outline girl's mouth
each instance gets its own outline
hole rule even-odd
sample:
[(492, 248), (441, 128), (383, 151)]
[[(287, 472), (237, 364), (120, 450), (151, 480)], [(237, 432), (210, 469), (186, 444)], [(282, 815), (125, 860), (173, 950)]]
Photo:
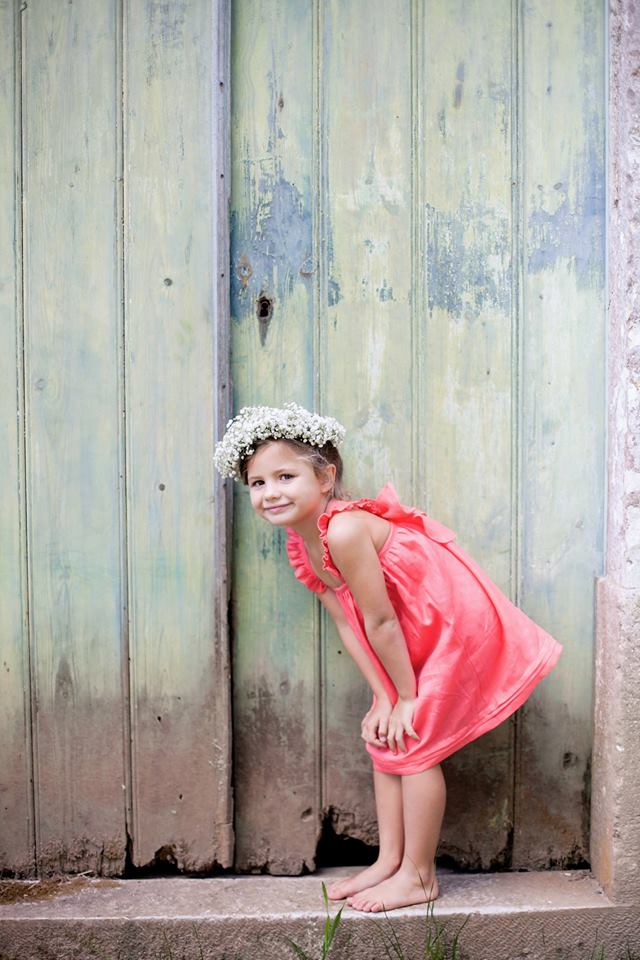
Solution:
[(283, 505), (278, 505), (270, 507), (265, 507), (265, 511), (268, 512), (278, 512), (282, 510), (287, 508), (290, 504), (281, 504)]

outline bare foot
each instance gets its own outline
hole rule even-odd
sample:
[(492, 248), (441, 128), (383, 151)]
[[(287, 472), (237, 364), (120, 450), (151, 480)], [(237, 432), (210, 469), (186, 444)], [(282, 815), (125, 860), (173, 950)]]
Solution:
[(427, 902), (436, 899), (438, 895), (438, 885), (435, 875), (424, 880), (424, 889), (416, 874), (415, 869), (409, 870), (403, 868), (389, 878), (375, 886), (371, 886), (360, 893), (350, 897), (347, 902), (352, 908), (366, 912), (378, 912)]
[(398, 864), (394, 862), (376, 860), (372, 865), (356, 875), (337, 882), (327, 888), (328, 898), (332, 900), (340, 900), (357, 894), (369, 887), (379, 884), (394, 874), (398, 868)]

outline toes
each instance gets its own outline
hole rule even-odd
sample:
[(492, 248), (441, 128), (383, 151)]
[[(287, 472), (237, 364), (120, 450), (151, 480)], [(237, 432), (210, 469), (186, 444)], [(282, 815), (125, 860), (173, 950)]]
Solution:
[(364, 912), (370, 912), (372, 909), (375, 902), (371, 897), (364, 894), (350, 899), (349, 905), (358, 910)]
[(336, 884), (332, 886), (327, 889), (327, 895), (329, 899), (334, 900), (338, 900), (345, 899), (346, 895), (345, 888), (346, 884), (341, 882)]

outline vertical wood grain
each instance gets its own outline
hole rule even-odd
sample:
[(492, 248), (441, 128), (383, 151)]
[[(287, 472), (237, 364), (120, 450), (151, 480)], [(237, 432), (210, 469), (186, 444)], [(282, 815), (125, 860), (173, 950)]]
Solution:
[[(427, 294), (420, 320), (424, 325), (424, 373), (418, 431), (426, 443), (425, 476), (428, 511), (458, 532), (458, 540), (508, 594), (510, 589), (512, 538), (512, 317), (513, 309), (511, 259), (512, 22), (510, 1), (458, 0), (449, 3), (427, 2), (424, 23), (425, 88), (423, 92), (425, 137), (422, 193), (425, 204), (424, 280)], [(463, 749), (445, 763), (449, 799), (441, 849), (463, 864), (478, 867), (509, 863), (512, 820), (512, 725), (507, 723)], [(474, 802), (467, 803), (472, 783)]]
[[(232, 9), (232, 89), (233, 93), (231, 255), (232, 281), (232, 366), (235, 410), (246, 404), (281, 404), (289, 399), (313, 406), (313, 276), (317, 267), (312, 246), (312, 23), (310, 3), (237, 0)], [(318, 719), (319, 678), (315, 601), (294, 579), (285, 555), (283, 531), (274, 531), (252, 514), (246, 487), (235, 487), (233, 628), (234, 736), (237, 843), (236, 868), (292, 875), (313, 867), (320, 826), (318, 767), (319, 734)], [(256, 303), (263, 296), (272, 302), (272, 317), (259, 322)]]
[[(405, 502), (412, 499), (411, 455), (413, 403), (412, 388), (412, 240), (411, 231), (412, 171), (411, 4), (405, 0), (394, 0), (378, 8), (374, 17), (367, 0), (320, 4), (324, 14), (324, 60), (319, 91), (325, 105), (320, 128), (326, 154), (326, 180), (318, 187), (325, 214), (323, 238), (325, 297), (319, 305), (320, 343), (318, 363), (324, 407), (349, 427), (344, 449), (346, 484), (353, 496), (374, 496), (385, 482), (392, 481)], [(371, 842), (376, 840), (371, 760), (360, 737), (360, 723), (371, 702), (371, 694), (331, 627), (327, 626), (324, 649), (323, 806), (332, 813), (334, 831)]]
[[(315, 3), (311, 29), (306, 5), (289, 8), (244, 0), (235, 4), (232, 244), (235, 405), (298, 399), (339, 417), (347, 424), (346, 465), (351, 494), (370, 494), (391, 479), (406, 502), (412, 500), (458, 531), (459, 541), (524, 609), (566, 644), (562, 661), (519, 715), (461, 751), (446, 764), (450, 804), (440, 849), (465, 866), (575, 864), (583, 855), (588, 796), (592, 582), (601, 558), (604, 345), (602, 335), (602, 30), (593, 0), (573, 0), (557, 14), (542, 4), (457, 0), (453, 3), (392, 2), (375, 9), (360, 3)], [(242, 799), (242, 867), (296, 870), (308, 858), (314, 830), (300, 833), (270, 825), (272, 786), (288, 796), (292, 762), (302, 771), (299, 791), (285, 809), (317, 790), (306, 758), (314, 743), (322, 774), (321, 808), (338, 832), (373, 842), (376, 833), (369, 763), (357, 732), (369, 699), (365, 686), (326, 623), (318, 656), (312, 599), (289, 591), (281, 541), (255, 524), (242, 491), (238, 491), (235, 576), (237, 780)], [(285, 655), (274, 634), (286, 623), (307, 641)], [(275, 298), (273, 319), (260, 325), (255, 306), (260, 294)], [(280, 762), (297, 728), (306, 756)], [(314, 74), (292, 65), (308, 54), (312, 31)], [(292, 265), (302, 261), (314, 282), (312, 295)], [(282, 698), (294, 676), (300, 681), (295, 704)], [(264, 765), (278, 771), (265, 790)], [(578, 464), (584, 464), (590, 481), (581, 484)], [(564, 730), (550, 749), (551, 730)]]
[(521, 602), (524, 609), (565, 645), (560, 663), (524, 707), (518, 768), (514, 865), (577, 864), (588, 859), (589, 799), (591, 738), (594, 581), (602, 569), (604, 481), (603, 447), (604, 425), (604, 7), (595, 0), (574, 0), (561, 4), (538, 0), (523, 7), (522, 129), (523, 147), (523, 256), (522, 567)]
[(39, 872), (93, 870), (105, 874), (121, 872), (125, 858), (124, 779), (121, 683), (121, 626), (118, 421), (120, 417), (117, 368), (118, 322), (115, 197), (117, 171), (115, 117), (116, 71), (115, 67), (116, 3), (90, 0), (81, 4), (57, 3), (22, 7), (23, 42), (25, 395), (26, 465), (30, 615), (34, 657), (37, 839)]
[(192, 0), (168, 4), (149, 1), (125, 4), (124, 42), (125, 109), (125, 321), (128, 514), (133, 789), (132, 860), (135, 865), (161, 860), (185, 870), (200, 871), (231, 861), (229, 673), (216, 628), (220, 621), (218, 582), (226, 573), (216, 566), (216, 513), (224, 521), (224, 503), (214, 501), (213, 441), (218, 412), (216, 359), (220, 334), (214, 329), (220, 302), (212, 279), (219, 266), (211, 230), (217, 207), (215, 178), (225, 174), (217, 169), (213, 104), (221, 78), (211, 74), (217, 54), (218, 5)]
[(25, 509), (23, 443), (22, 364), (21, 233), (20, 198), (21, 183), (20, 30), (16, 4), (9, 0), (0, 0), (0, 127), (5, 133), (0, 142), (0, 380), (0, 465), (4, 495), (0, 503), (0, 597), (0, 731), (0, 821), (4, 827), (0, 832), (0, 872), (12, 872), (18, 876), (28, 876), (34, 873), (34, 831), (31, 776), (30, 696), (28, 622), (24, 517)]

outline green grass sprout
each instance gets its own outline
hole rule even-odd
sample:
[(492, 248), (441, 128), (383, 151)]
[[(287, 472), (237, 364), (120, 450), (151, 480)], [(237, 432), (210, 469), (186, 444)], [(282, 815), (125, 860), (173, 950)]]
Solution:
[[(342, 905), (335, 916), (331, 917), (330, 912), (329, 901), (325, 883), (322, 881), (322, 892), (326, 915), (323, 932), (323, 936), (321, 954), (321, 960), (326, 960), (329, 954), (342, 918), (342, 914), (345, 904)], [(312, 958), (294, 941), (287, 937), (287, 941), (294, 951), (299, 960), (312, 960)]]

